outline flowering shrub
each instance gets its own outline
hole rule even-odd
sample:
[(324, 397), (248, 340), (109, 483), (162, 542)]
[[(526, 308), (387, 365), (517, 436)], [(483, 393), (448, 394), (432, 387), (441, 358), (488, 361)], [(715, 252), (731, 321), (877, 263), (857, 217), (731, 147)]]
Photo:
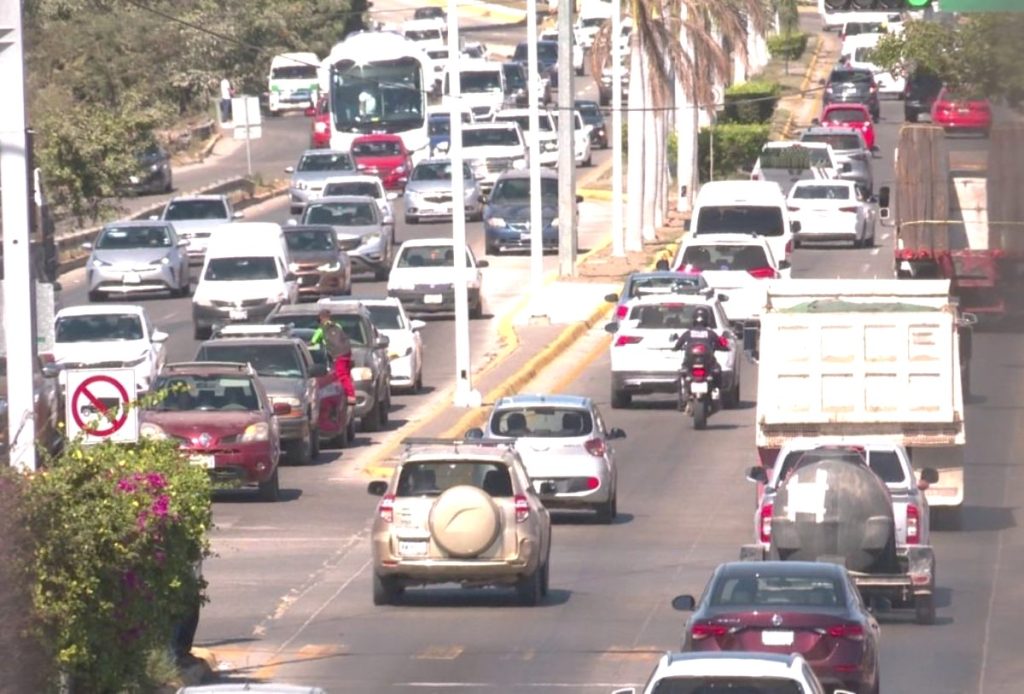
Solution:
[(108, 444), (84, 447), (74, 442), (47, 469), (32, 476), (25, 489), (23, 516), (33, 548), (28, 568), (39, 635), (53, 657), (56, 669), (70, 676), (77, 690), (97, 693), (131, 691), (144, 687), (147, 655), (155, 649), (168, 647), (174, 626), (206, 587), (195, 568), (208, 551), (206, 532), (211, 522), (209, 481), (205, 470), (189, 465), (172, 443), (142, 440), (136, 445)]

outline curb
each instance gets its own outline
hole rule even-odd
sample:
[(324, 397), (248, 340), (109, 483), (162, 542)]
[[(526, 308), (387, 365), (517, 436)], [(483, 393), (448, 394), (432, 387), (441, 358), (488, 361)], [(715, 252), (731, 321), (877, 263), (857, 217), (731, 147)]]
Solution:
[[(823, 49), (824, 45), (824, 37), (819, 34), (817, 40), (814, 53), (808, 66), (800, 86), (799, 92), (801, 100), (804, 99)], [(795, 116), (795, 111), (790, 111), (788, 118), (782, 130), (782, 136), (784, 140), (791, 139)]]
[(212, 151), (222, 138), (223, 134), (218, 131), (212, 136), (207, 144), (201, 149), (200, 161), (210, 156)]

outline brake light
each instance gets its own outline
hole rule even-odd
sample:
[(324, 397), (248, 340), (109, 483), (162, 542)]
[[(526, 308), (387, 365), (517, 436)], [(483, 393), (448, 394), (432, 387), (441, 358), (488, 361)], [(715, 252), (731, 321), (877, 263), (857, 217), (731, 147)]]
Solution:
[(717, 637), (726, 636), (728, 629), (726, 626), (720, 624), (706, 623), (695, 623), (691, 628), (691, 636), (693, 640), (702, 640), (709, 637)]
[(757, 279), (776, 279), (778, 276), (775, 270), (770, 267), (761, 267), (748, 270), (748, 274)]
[(728, 339), (724, 335), (718, 337), (718, 345), (725, 349), (728, 349), (730, 345)]
[(871, 125), (871, 123), (866, 121), (866, 122), (861, 123), (861, 128), (866, 131), (870, 129)]
[(762, 543), (770, 543), (771, 539), (771, 533), (773, 509), (773, 503), (768, 502), (762, 505), (760, 512), (760, 516), (759, 529), (760, 539)]
[(381, 499), (378, 505), (378, 514), (383, 521), (390, 523), (394, 521), (394, 507), (395, 497), (392, 495), (384, 495)]
[(616, 309), (616, 317), (620, 319), (625, 319), (628, 313), (628, 308), (624, 305), (619, 305)]
[(642, 338), (638, 336), (623, 335), (618, 337), (615, 341), (614, 346), (623, 346), (632, 344), (636, 344), (642, 341)]
[(920, 509), (914, 504), (908, 504), (906, 511), (906, 541), (908, 545), (913, 544), (920, 544), (920, 535), (921, 531), (920, 524)]
[(529, 505), (527, 499), (524, 495), (517, 495), (514, 500), (516, 521), (519, 523), (525, 522), (528, 518), (530, 513)]
[(318, 134), (322, 134), (327, 132), (328, 128), (328, 124), (321, 122), (314, 122), (314, 131)]
[(586, 490), (595, 490), (600, 486), (600, 482), (599, 478), (593, 477), (589, 477), (585, 479)]
[(585, 442), (584, 447), (586, 451), (592, 455), (600, 457), (604, 455), (606, 451), (606, 446), (604, 441), (598, 437)]
[(706, 377), (706, 369), (699, 367), (695, 367), (691, 369), (691, 375), (694, 380), (703, 381)]
[(862, 626), (858, 624), (842, 624), (828, 627), (827, 632), (830, 637), (837, 638), (844, 638), (861, 642), (864, 638), (864, 630)]

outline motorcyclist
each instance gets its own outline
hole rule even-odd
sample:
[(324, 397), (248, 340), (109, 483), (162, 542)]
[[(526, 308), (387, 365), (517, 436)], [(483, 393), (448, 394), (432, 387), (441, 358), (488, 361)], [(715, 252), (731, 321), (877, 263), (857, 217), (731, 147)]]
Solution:
[(710, 309), (706, 306), (699, 306), (694, 309), (691, 327), (679, 335), (672, 349), (684, 351), (683, 370), (688, 372), (692, 364), (693, 356), (689, 348), (696, 344), (703, 344), (708, 357), (708, 367), (711, 373), (712, 388), (721, 388), (721, 368), (714, 356), (714, 351), (728, 351), (729, 347), (725, 339), (710, 327), (711, 317)]

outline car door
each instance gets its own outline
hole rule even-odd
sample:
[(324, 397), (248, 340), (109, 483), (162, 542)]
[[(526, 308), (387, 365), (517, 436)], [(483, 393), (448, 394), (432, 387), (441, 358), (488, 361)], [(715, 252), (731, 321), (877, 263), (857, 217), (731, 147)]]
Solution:
[(276, 257), (275, 262), (277, 266), (279, 275), (282, 279), (286, 294), (288, 298), (288, 303), (292, 304), (297, 303), (298, 297), (298, 283), (297, 279), (288, 279), (289, 275), (289, 271), (280, 257)]
[(469, 277), (469, 287), (482, 290), (482, 272), (472, 251), (467, 246), (467, 266)]
[(141, 317), (144, 331), (144, 337), (147, 343), (148, 357), (151, 378), (154, 378), (162, 368), (166, 360), (166, 349), (164, 341), (154, 341), (153, 337), (157, 330), (151, 323), (148, 313), (144, 312)]
[[(400, 323), (404, 330), (408, 330), (411, 334), (412, 354), (412, 374), (414, 378), (421, 368), (422, 360), (422, 337), (419, 329), (414, 325), (405, 311), (401, 302), (398, 302), (398, 310)], [(422, 323), (417, 323), (417, 325), (422, 325)]]

